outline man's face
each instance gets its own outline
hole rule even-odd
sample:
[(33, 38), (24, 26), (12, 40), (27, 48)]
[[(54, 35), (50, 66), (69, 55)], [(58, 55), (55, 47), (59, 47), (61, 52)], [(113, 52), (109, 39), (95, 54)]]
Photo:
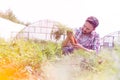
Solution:
[(86, 34), (90, 34), (94, 29), (94, 28), (89, 22), (85, 22), (85, 23), (82, 28), (82, 33)]

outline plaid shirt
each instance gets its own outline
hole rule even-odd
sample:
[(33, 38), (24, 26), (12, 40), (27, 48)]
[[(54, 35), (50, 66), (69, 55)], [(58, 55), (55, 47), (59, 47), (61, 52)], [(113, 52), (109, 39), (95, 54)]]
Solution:
[[(91, 34), (87, 35), (82, 34), (82, 29), (80, 28), (76, 30), (75, 33), (75, 37), (78, 43), (85, 47), (86, 48), (94, 50), (96, 50), (96, 53), (98, 53), (100, 45), (99, 38), (99, 34), (97, 34), (97, 33), (93, 31)], [(70, 45), (67, 46), (62, 48), (63, 54), (73, 53), (72, 52), (74, 51), (74, 47)]]
[(100, 40), (99, 35), (100, 34), (97, 34), (94, 30), (91, 34), (87, 35), (82, 34), (82, 29), (80, 28), (76, 30), (75, 37), (77, 39), (78, 43), (85, 47), (86, 48), (90, 49), (95, 50), (98, 52), (99, 51), (100, 43), (99, 38)]

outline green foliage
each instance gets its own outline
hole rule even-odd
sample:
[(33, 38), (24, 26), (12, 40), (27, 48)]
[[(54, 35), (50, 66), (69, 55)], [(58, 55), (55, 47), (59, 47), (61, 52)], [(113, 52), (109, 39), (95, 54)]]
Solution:
[[(2, 39), (0, 39), (0, 68), (1, 66), (0, 70), (0, 79), (6, 79), (4, 78), (7, 77), (8, 80), (9, 80), (11, 76), (12, 78), (16, 76), (17, 73), (17, 76), (21, 76), (19, 75), (22, 74), (27, 75), (27, 72), (26, 71), (22, 71), (24, 70), (26, 66), (30, 66), (33, 70), (39, 70), (39, 75), (42, 71), (41, 70), (41, 64), (42, 66), (43, 62), (46, 62), (46, 60), (52, 61), (56, 59), (55, 58), (58, 46), (57, 48), (56, 43), (50, 42), (51, 41), (45, 42), (46, 41), (37, 42), (30, 40), (29, 41), (23, 40), (15, 40), (11, 42), (6, 42)], [(5, 72), (3, 76), (5, 76), (6, 77), (3, 77), (1, 76), (3, 71), (4, 72)], [(7, 68), (3, 68), (4, 66), (8, 68), (8, 70), (5, 69)], [(24, 77), (22, 76), (18, 78)], [(14, 80), (13, 78), (12, 80)]]
[[(2, 39), (0, 39), (0, 79), (9, 80), (17, 80), (21, 79), (25, 80), (25, 78), (27, 78), (29, 74), (28, 71), (26, 71), (24, 70), (26, 66), (30, 66), (34, 71), (40, 71), (37, 73), (42, 74), (43, 74), (42, 69), (44, 66), (44, 62), (47, 66), (47, 61), (52, 61), (52, 62), (56, 60), (56, 56), (61, 56), (60, 58), (62, 59), (66, 56), (62, 57), (61, 50), (61, 45), (62, 44), (49, 41), (43, 41), (35, 40), (37, 41), (27, 40), (16, 40), (9, 42), (7, 42)], [(118, 46), (117, 45), (113, 51), (103, 50), (98, 54), (94, 53), (89, 53), (82, 50), (77, 50), (71, 55), (75, 55), (78, 57), (74, 57), (74, 59), (71, 58), (71, 56), (67, 56), (71, 59), (68, 61), (72, 63), (72, 61), (80, 65), (79, 66), (79, 67), (82, 72), (83, 73), (77, 76), (80, 76), (75, 79), (78, 80), (86, 80), (86, 79), (90, 80), (94, 80), (97, 78), (95, 77), (100, 77), (100, 78), (96, 80), (111, 80), (110, 77), (117, 76), (120, 74), (119, 71), (120, 71), (119, 66), (119, 51), (120, 47)], [(81, 60), (79, 62), (81, 63), (77, 63), (77, 59)], [(115, 80), (119, 80), (119, 77), (118, 79)], [(17, 79), (12, 79), (15, 78)], [(79, 74), (78, 72), (77, 74)], [(44, 78), (43, 80), (45, 80)], [(15, 77), (16, 76), (18, 77)]]
[(66, 31), (69, 29), (71, 29), (67, 27), (67, 26), (60, 23), (58, 23), (54, 26), (57, 26), (58, 30), (54, 31), (51, 32), (51, 35), (54, 36), (55, 39), (58, 40), (61, 38), (61, 35), (65, 35)]
[[(100, 51), (100, 53), (98, 54), (85, 52), (81, 50), (75, 51), (74, 53), (79, 56), (80, 56), (81, 60), (80, 66), (82, 70), (83, 73), (81, 73), (83, 74), (78, 76), (82, 76), (77, 80), (91, 79), (89, 80), (95, 80), (97, 79), (95, 78), (98, 77), (97, 75), (99, 75), (99, 77), (101, 77), (102, 78), (96, 80), (98, 80), (112, 80), (107, 76), (113, 76), (111, 77), (116, 76), (119, 74), (120, 69), (119, 68), (119, 64), (118, 66), (119, 60), (118, 63), (116, 59), (115, 59), (117, 55), (117, 54), (114, 53), (114, 51), (110, 51), (103, 49), (105, 50)], [(87, 77), (85, 77), (85, 76), (87, 72)], [(118, 80), (120, 79), (115, 79)]]
[(56, 43), (49, 41), (48, 42), (47, 41), (45, 45), (45, 43), (41, 43), (42, 47), (41, 47), (43, 55), (49, 60), (54, 60), (54, 58), (58, 55), (62, 55), (60, 54), (61, 52), (60, 47), (61, 46)]
[(5, 13), (1, 12), (0, 13), (0, 17), (4, 18), (16, 23), (25, 25), (29, 25), (31, 23), (25, 23), (17, 19), (12, 10), (10, 9), (8, 9)]
[(120, 44), (115, 44), (114, 50), (118, 55), (120, 58)]

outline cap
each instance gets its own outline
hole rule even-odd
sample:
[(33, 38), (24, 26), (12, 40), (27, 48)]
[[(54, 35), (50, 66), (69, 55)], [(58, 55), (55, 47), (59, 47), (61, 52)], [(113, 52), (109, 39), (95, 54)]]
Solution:
[(99, 22), (97, 18), (93, 16), (91, 16), (87, 18), (86, 21), (93, 25), (94, 29), (95, 28), (99, 25)]

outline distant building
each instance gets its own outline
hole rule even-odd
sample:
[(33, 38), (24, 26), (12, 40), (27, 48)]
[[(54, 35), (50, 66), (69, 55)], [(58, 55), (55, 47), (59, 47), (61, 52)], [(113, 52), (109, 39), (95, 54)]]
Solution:
[(109, 48), (113, 48), (114, 46), (114, 36), (106, 36), (102, 38), (101, 41), (101, 47), (103, 47), (106, 48), (104, 47)]
[[(37, 40), (54, 40), (54, 38), (51, 33), (53, 31), (57, 31), (58, 30), (58, 26), (55, 24), (59, 23), (54, 21), (48, 20), (42, 20), (38, 21), (29, 25), (20, 31), (18, 35), (15, 37), (18, 38), (30, 39)], [(61, 38), (62, 40), (64, 36), (61, 36)]]
[(103, 38), (102, 37), (100, 41), (101, 47), (108, 48), (112, 48), (116, 45), (114, 44), (120, 44), (120, 31), (115, 31), (117, 32), (113, 32), (107, 35), (106, 34)]

